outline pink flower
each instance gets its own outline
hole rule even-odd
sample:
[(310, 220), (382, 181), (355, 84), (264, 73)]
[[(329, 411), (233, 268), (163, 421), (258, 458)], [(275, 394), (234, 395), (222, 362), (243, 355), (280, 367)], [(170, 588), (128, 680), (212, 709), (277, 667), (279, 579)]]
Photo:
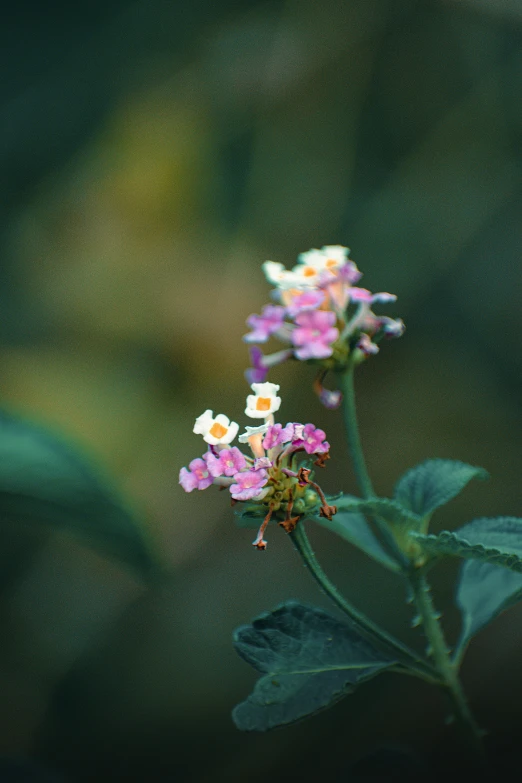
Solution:
[(325, 293), (319, 290), (306, 290), (293, 295), (291, 291), (287, 292), (283, 292), (288, 296), (284, 297), (288, 300), (286, 310), (288, 315), (293, 318), (300, 313), (317, 309), (325, 300)]
[(320, 454), (329, 451), (330, 447), (329, 443), (325, 439), (326, 436), (324, 431), (314, 426), (316, 425), (309, 423), (305, 425), (294, 425), (294, 437), (292, 440), (292, 444), (295, 449), (302, 448), (309, 454)]
[(189, 463), (189, 469), (184, 467), (180, 470), (179, 479), (179, 483), (186, 492), (190, 492), (195, 489), (204, 490), (213, 483), (213, 477), (210, 473), (207, 464), (205, 460), (201, 458), (196, 458)]
[(269, 337), (283, 325), (285, 314), (285, 308), (281, 306), (268, 304), (264, 307), (261, 315), (251, 315), (247, 320), (247, 324), (254, 330), (243, 337), (244, 341), (249, 342), (258, 342), (263, 343), (267, 341)]
[(252, 468), (246, 471), (239, 472), (234, 475), (234, 479), (236, 483), (230, 486), (230, 490), (232, 497), (236, 500), (244, 501), (255, 499), (261, 499), (266, 493), (264, 487), (268, 480), (268, 475), (265, 469), (257, 470)]
[(262, 443), (263, 447), (267, 450), (271, 449), (281, 444), (289, 442), (292, 438), (293, 428), (292, 424), (288, 424), (283, 428), (282, 424), (277, 423), (269, 427)]
[(334, 325), (336, 321), (336, 316), (334, 312), (317, 310), (309, 312), (302, 312), (295, 317), (296, 328), (292, 334), (292, 342), (297, 348), (294, 352), (297, 358), (303, 360), (315, 358), (322, 359), (331, 356), (333, 352), (332, 345), (339, 337), (339, 331)]
[(229, 449), (226, 448), (219, 451), (218, 456), (216, 456), (209, 450), (204, 456), (209, 471), (212, 477), (229, 476), (233, 476), (242, 469), (246, 467), (246, 461), (244, 456), (236, 446)]

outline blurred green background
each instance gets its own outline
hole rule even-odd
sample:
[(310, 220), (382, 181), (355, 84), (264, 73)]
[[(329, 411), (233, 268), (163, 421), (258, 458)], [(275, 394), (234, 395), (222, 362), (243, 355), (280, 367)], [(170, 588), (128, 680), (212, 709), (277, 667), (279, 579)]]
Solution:
[[(33, 759), (71, 780), (210, 781), (348, 780), (357, 761), (386, 743), (443, 759), (456, 751), (458, 741), (444, 722), (446, 705), (441, 695), (413, 679), (384, 674), (319, 717), (268, 735), (243, 735), (233, 727), (229, 711), (250, 692), (256, 674), (232, 651), (231, 631), (290, 596), (332, 609), (314, 585), (281, 530), (273, 529), (265, 555), (251, 549), (252, 530), (237, 529), (225, 496), (210, 492), (186, 495), (177, 484), (179, 468), (200, 454), (201, 443), (192, 433), (193, 420), (208, 406), (244, 423), (245, 318), (269, 300), (260, 265), (267, 258), (293, 265), (297, 253), (326, 244), (348, 244), (369, 288), (399, 295), (389, 314), (404, 318), (408, 331), (360, 369), (357, 380), (363, 441), (378, 492), (388, 495), (401, 471), (426, 457), (450, 457), (486, 467), (493, 478), (470, 488), (434, 520), (435, 527), (454, 527), (476, 516), (522, 514), (520, 297), (522, 292), (522, 7), (517, 0), (193, 0), (79, 0), (75, 3), (22, 0), (5, 8), (0, 33), (0, 271), (0, 402), (73, 438), (104, 465), (137, 509), (168, 579), (160, 588), (148, 588), (134, 574), (64, 533), (3, 526), (6, 553), (20, 564), (1, 596), (0, 755)], [(462, 673), (479, 724), (490, 730), (490, 747), (508, 754), (522, 727), (522, 609), (517, 606), (476, 638)], [(316, 551), (330, 575), (359, 606), (411, 644), (423, 642), (410, 627), (401, 584), (366, 558), (322, 530), (309, 530)], [(297, 363), (277, 369), (269, 379), (282, 385), (282, 420), (312, 421), (327, 431), (333, 452), (322, 482), (327, 491), (356, 491), (342, 435), (340, 414), (322, 409), (311, 391), (313, 370)], [(457, 612), (451, 606), (456, 564), (434, 571), (436, 596), (451, 641), (459, 631)]]

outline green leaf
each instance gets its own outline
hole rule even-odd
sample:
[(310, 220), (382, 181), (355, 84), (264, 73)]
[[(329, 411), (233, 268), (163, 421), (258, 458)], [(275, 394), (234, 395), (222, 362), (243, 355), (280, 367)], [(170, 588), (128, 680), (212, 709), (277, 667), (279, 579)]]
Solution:
[(462, 491), (472, 478), (484, 479), (489, 475), (484, 469), (466, 464), (458, 461), (439, 459), (430, 459), (414, 467), (404, 474), (398, 482), (394, 491), (394, 498), (404, 507), (420, 517), (430, 516), (434, 510), (448, 502)]
[(92, 465), (74, 449), (44, 429), (0, 411), (0, 520), (48, 525), (61, 528), (81, 538), (88, 544), (107, 556), (115, 558), (143, 573), (149, 573), (154, 566), (151, 554), (137, 522), (120, 497), (98, 474)]
[(396, 571), (400, 570), (399, 564), (386, 552), (372, 531), (367, 521), (362, 513), (355, 511), (339, 510), (330, 520), (319, 516), (314, 516), (314, 521), (332, 532), (337, 534), (389, 569)]
[(398, 501), (386, 498), (379, 498), (363, 499), (348, 495), (343, 495), (337, 502), (338, 508), (342, 510), (355, 511), (378, 516), (388, 524), (397, 528), (405, 528), (410, 529), (418, 528), (422, 521), (418, 516), (402, 506)]
[(462, 566), (457, 591), (457, 602), (462, 614), (462, 628), (455, 655), (460, 658), (471, 638), (502, 612), (522, 599), (522, 574), (512, 571), (500, 566), (476, 560), (467, 560)]
[(496, 518), (480, 518), (465, 525), (454, 532), (443, 531), (437, 535), (423, 535), (415, 533), (411, 533), (422, 545), (423, 549), (434, 555), (447, 555), (476, 560), (494, 565), (499, 565), (522, 574), (522, 519), (513, 517), (498, 517)]
[(233, 710), (233, 719), (239, 729), (251, 731), (263, 731), (291, 723), (324, 709), (354, 690), (356, 686), (396, 663), (374, 648), (350, 626), (341, 622), (322, 610), (289, 600), (271, 612), (265, 613), (253, 620), (252, 624), (241, 627), (234, 633), (234, 646), (241, 657), (264, 675), (258, 681), (252, 694)]

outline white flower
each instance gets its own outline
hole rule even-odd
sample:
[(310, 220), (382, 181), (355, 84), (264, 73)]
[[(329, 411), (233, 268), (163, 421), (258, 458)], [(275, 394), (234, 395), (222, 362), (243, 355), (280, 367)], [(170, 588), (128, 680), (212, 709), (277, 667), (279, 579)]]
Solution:
[(267, 432), (269, 425), (267, 421), (263, 425), (256, 427), (245, 426), (246, 432), (240, 435), (238, 439), (240, 443), (247, 443), (251, 437), (262, 434), (263, 435)]
[(253, 383), (251, 387), (255, 394), (247, 396), (247, 406), (244, 413), (251, 418), (266, 418), (278, 410), (281, 404), (281, 398), (277, 396), (280, 386), (269, 382), (263, 383)]
[(312, 267), (318, 272), (329, 272), (334, 273), (347, 263), (349, 251), (346, 247), (335, 245), (333, 246), (324, 246), (321, 250), (315, 249), (302, 253), (298, 257), (299, 263), (307, 267)]
[(262, 266), (267, 280), (278, 289), (285, 290), (294, 288), (299, 289), (306, 289), (315, 288), (319, 280), (319, 272), (315, 267), (302, 264), (298, 264), (290, 271), (286, 269), (281, 263), (270, 261), (265, 261)]
[(202, 435), (205, 442), (211, 445), (225, 445), (230, 443), (236, 436), (240, 426), (235, 422), (231, 422), (228, 417), (223, 414), (218, 414), (214, 419), (212, 410), (208, 409), (201, 415), (197, 418), (193, 429), (194, 433)]

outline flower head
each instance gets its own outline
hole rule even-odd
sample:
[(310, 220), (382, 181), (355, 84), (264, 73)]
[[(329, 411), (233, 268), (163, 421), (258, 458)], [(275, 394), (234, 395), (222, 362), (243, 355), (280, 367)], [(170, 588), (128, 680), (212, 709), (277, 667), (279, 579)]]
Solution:
[(247, 406), (245, 410), (245, 414), (252, 418), (266, 418), (278, 410), (281, 404), (281, 398), (277, 396), (280, 386), (266, 381), (265, 383), (252, 383), (251, 387), (255, 394), (247, 396)]
[[(253, 544), (257, 549), (266, 549), (266, 544), (263, 535), (270, 520), (275, 518), (286, 532), (291, 532), (304, 514), (318, 513), (331, 518), (336, 509), (328, 504), (322, 490), (311, 478), (311, 469), (297, 465), (298, 452), (317, 456), (314, 465), (323, 467), (329, 455), (329, 445), (325, 439), (325, 433), (311, 424), (292, 422), (286, 424), (274, 423), (273, 412), (280, 407), (279, 386), (271, 383), (254, 383), (251, 388), (255, 393), (248, 397), (247, 412), (259, 409), (257, 400), (262, 400), (263, 423), (256, 427), (246, 427), (246, 432), (239, 437), (239, 443), (249, 443), (252, 456), (247, 456), (237, 447), (226, 448), (223, 444), (212, 444), (203, 457), (192, 460), (188, 468), (182, 467), (178, 481), (187, 493), (197, 489), (205, 489), (212, 484), (228, 489), (233, 503), (240, 502), (248, 503), (244, 514), (249, 517), (258, 516), (264, 518)], [(226, 416), (214, 417), (210, 409), (196, 420), (194, 431), (207, 437), (218, 418), (230, 429), (232, 425)]]
[(229, 444), (236, 436), (240, 426), (235, 422), (231, 422), (229, 418), (222, 414), (218, 414), (214, 419), (212, 410), (208, 409), (197, 418), (193, 430), (194, 433), (202, 435), (204, 440), (211, 445), (216, 445)]
[(295, 354), (298, 359), (323, 359), (332, 355), (333, 351), (332, 344), (339, 338), (339, 331), (334, 325), (336, 321), (336, 314), (330, 311), (313, 311), (299, 313), (295, 319), (297, 327), (292, 334), (292, 342), (296, 349)]

